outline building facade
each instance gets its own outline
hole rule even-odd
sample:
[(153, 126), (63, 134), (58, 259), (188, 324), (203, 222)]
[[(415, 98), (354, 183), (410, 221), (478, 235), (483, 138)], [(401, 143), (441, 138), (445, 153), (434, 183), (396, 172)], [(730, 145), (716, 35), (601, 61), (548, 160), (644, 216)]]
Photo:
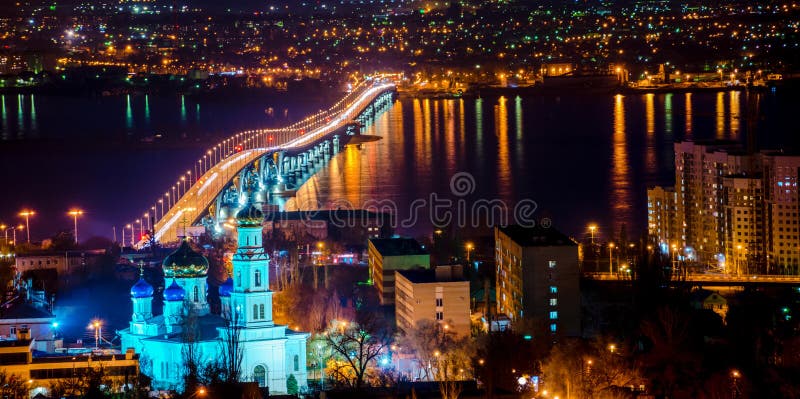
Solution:
[(122, 354), (112, 353), (106, 353), (102, 351), (85, 353), (44, 353), (35, 352), (35, 340), (28, 337), (21, 337), (15, 340), (0, 340), (0, 361), (3, 371), (9, 374), (9, 378), (18, 378), (28, 383), (30, 397), (50, 397), (52, 387), (60, 381), (73, 378), (86, 378), (88, 372), (102, 370), (105, 380), (111, 383), (109, 390), (116, 393), (125, 391), (126, 384), (132, 384), (139, 375), (139, 357), (132, 349)]
[(498, 312), (507, 315), (511, 321), (513, 330), (515, 324), (527, 319), (534, 324), (535, 331), (564, 336), (579, 336), (581, 332), (580, 289), (580, 275), (577, 243), (568, 237), (552, 228), (512, 226), (495, 227), (496, 285)]
[(438, 266), (434, 269), (408, 270), (395, 271), (395, 301), (397, 326), (400, 331), (407, 333), (422, 319), (434, 320), (446, 327), (446, 331), (462, 337), (469, 336), (471, 331), (470, 316), (470, 294), (469, 281), (464, 280), (462, 266), (458, 265)]
[(306, 343), (309, 334), (290, 330), (285, 325), (277, 325), (273, 322), (272, 307), (272, 293), (269, 289), (268, 265), (270, 257), (263, 251), (262, 238), (263, 213), (252, 203), (237, 214), (238, 248), (233, 257), (233, 275), (218, 289), (222, 305), (222, 315), (210, 314), (206, 296), (208, 261), (192, 249), (186, 239), (174, 253), (165, 258), (163, 266), (168, 286), (163, 293), (164, 299), (163, 314), (155, 315), (152, 311), (153, 289), (142, 277), (131, 289), (133, 312), (129, 328), (120, 332), (123, 349), (132, 348), (142, 356), (142, 372), (152, 378), (154, 388), (182, 390), (183, 349), (188, 344), (194, 345), (200, 363), (216, 361), (236, 350), (230, 342), (236, 341), (243, 352), (241, 360), (242, 381), (252, 381), (274, 393), (287, 393), (287, 380), (293, 377), (301, 389), (307, 386)]
[(417, 241), (409, 238), (390, 238), (388, 239), (369, 239), (368, 244), (368, 253), (370, 277), (379, 294), (381, 304), (387, 305), (394, 304), (395, 296), (395, 271), (430, 267), (430, 256)]
[[(769, 273), (800, 274), (800, 236), (798, 229), (800, 218), (797, 183), (800, 169), (800, 156), (773, 152), (744, 153), (740, 146), (730, 142), (711, 142), (703, 144), (689, 141), (675, 143), (675, 189), (656, 187), (648, 190), (648, 229), (651, 241), (665, 253), (675, 251), (678, 258), (717, 267), (727, 273)], [(674, 195), (674, 206), (669, 199)]]

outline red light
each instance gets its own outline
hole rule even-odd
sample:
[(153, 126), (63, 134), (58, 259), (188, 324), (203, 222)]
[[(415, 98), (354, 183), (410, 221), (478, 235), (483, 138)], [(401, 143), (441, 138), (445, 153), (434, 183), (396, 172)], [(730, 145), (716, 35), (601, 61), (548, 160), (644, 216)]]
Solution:
[(273, 141), (273, 137), (271, 136), (269, 136), (268, 139), (269, 141)]
[(305, 133), (305, 129), (301, 129), (297, 132), (302, 135), (303, 134)]
[(235, 152), (241, 152), (243, 149), (242, 145), (236, 145), (235, 148)]

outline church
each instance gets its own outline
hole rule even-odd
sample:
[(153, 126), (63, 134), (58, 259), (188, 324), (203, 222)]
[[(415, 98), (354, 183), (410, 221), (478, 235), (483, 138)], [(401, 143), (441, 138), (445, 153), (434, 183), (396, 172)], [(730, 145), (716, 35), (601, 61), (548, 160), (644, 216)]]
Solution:
[(210, 314), (207, 299), (207, 283), (208, 259), (192, 249), (186, 238), (177, 250), (164, 259), (163, 266), (166, 287), (163, 293), (163, 313), (155, 316), (152, 311), (154, 288), (141, 277), (129, 292), (134, 306), (129, 328), (119, 331), (121, 338), (121, 349), (133, 348), (140, 356), (140, 371), (151, 378), (153, 390), (182, 390), (183, 350), (187, 341), (194, 342), (194, 350), (201, 364), (219, 360), (225, 356), (226, 339), (232, 331), (237, 331), (241, 357), (241, 380), (256, 382), (274, 394), (287, 393), (287, 381), (293, 377), (300, 391), (307, 387), (306, 352), (308, 333), (292, 331), (284, 325), (275, 325), (272, 315), (272, 292), (269, 288), (269, 256), (263, 251), (262, 238), (263, 212), (252, 202), (236, 214), (238, 248), (233, 257), (233, 274), (218, 290), (222, 305), (222, 315)]

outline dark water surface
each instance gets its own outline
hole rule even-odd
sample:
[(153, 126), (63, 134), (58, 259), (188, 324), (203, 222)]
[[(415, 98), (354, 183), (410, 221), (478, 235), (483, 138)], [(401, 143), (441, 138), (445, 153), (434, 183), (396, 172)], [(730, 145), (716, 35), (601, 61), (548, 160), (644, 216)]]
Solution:
[[(431, 226), (428, 208), (410, 212), (412, 202), (423, 199), (430, 205), (432, 192), (455, 201), (463, 200), (467, 210), (476, 199), (500, 200), (511, 209), (521, 200), (536, 203), (536, 217), (548, 217), (556, 227), (572, 235), (582, 235), (588, 222), (598, 222), (602, 235), (626, 223), (629, 235), (644, 231), (646, 216), (646, 186), (673, 182), (673, 141), (685, 138), (742, 140), (747, 130), (747, 94), (742, 91), (635, 95), (495, 96), (476, 99), (401, 99), (364, 132), (384, 137), (359, 149), (348, 147), (299, 191), (299, 197), (288, 204), (306, 208), (372, 204), (377, 200), (391, 200), (401, 220), (414, 213), (419, 218), (413, 227), (398, 229), (401, 234), (423, 234)], [(138, 216), (218, 138), (243, 129), (280, 125), (323, 106), (332, 96), (294, 96), (291, 100), (273, 96), (181, 97), (132, 96), (93, 98), (6, 95), (0, 97), (0, 167), (3, 171), (3, 194), (0, 198), (0, 222), (19, 222), (16, 213), (25, 206), (38, 211), (30, 223), (34, 238), (44, 238), (58, 229), (72, 229), (71, 219), (64, 212), (77, 205), (87, 212), (78, 226), (83, 239), (91, 235), (111, 236), (112, 228)], [(798, 129), (795, 114), (800, 107), (800, 95), (781, 89), (760, 95), (757, 141), (761, 147), (798, 146)], [(472, 185), (454, 195), (449, 184), (456, 174)], [(149, 143), (147, 137), (159, 133), (165, 137)], [(264, 111), (272, 106), (272, 116)]]

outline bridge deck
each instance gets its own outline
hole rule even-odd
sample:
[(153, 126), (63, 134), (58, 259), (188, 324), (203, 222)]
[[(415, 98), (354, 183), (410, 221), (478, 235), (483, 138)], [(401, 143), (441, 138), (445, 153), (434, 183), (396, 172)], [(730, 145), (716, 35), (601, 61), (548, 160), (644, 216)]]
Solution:
[[(160, 242), (165, 243), (177, 241), (179, 230), (182, 226), (185, 218), (188, 223), (192, 223), (212, 202), (227, 185), (242, 169), (251, 164), (261, 156), (277, 151), (304, 148), (342, 129), (372, 103), (378, 96), (387, 91), (395, 89), (393, 83), (381, 83), (365, 89), (340, 112), (323, 125), (306, 133), (302, 132), (297, 133), (294, 137), (278, 138), (282, 143), (271, 146), (261, 146), (240, 151), (220, 160), (217, 164), (207, 170), (175, 203), (154, 225), (155, 239)], [(272, 134), (268, 141), (264, 136), (252, 142), (268, 143), (276, 138)], [(271, 134), (271, 131), (264, 131), (264, 135)], [(141, 246), (144, 242), (139, 242), (137, 246)]]

